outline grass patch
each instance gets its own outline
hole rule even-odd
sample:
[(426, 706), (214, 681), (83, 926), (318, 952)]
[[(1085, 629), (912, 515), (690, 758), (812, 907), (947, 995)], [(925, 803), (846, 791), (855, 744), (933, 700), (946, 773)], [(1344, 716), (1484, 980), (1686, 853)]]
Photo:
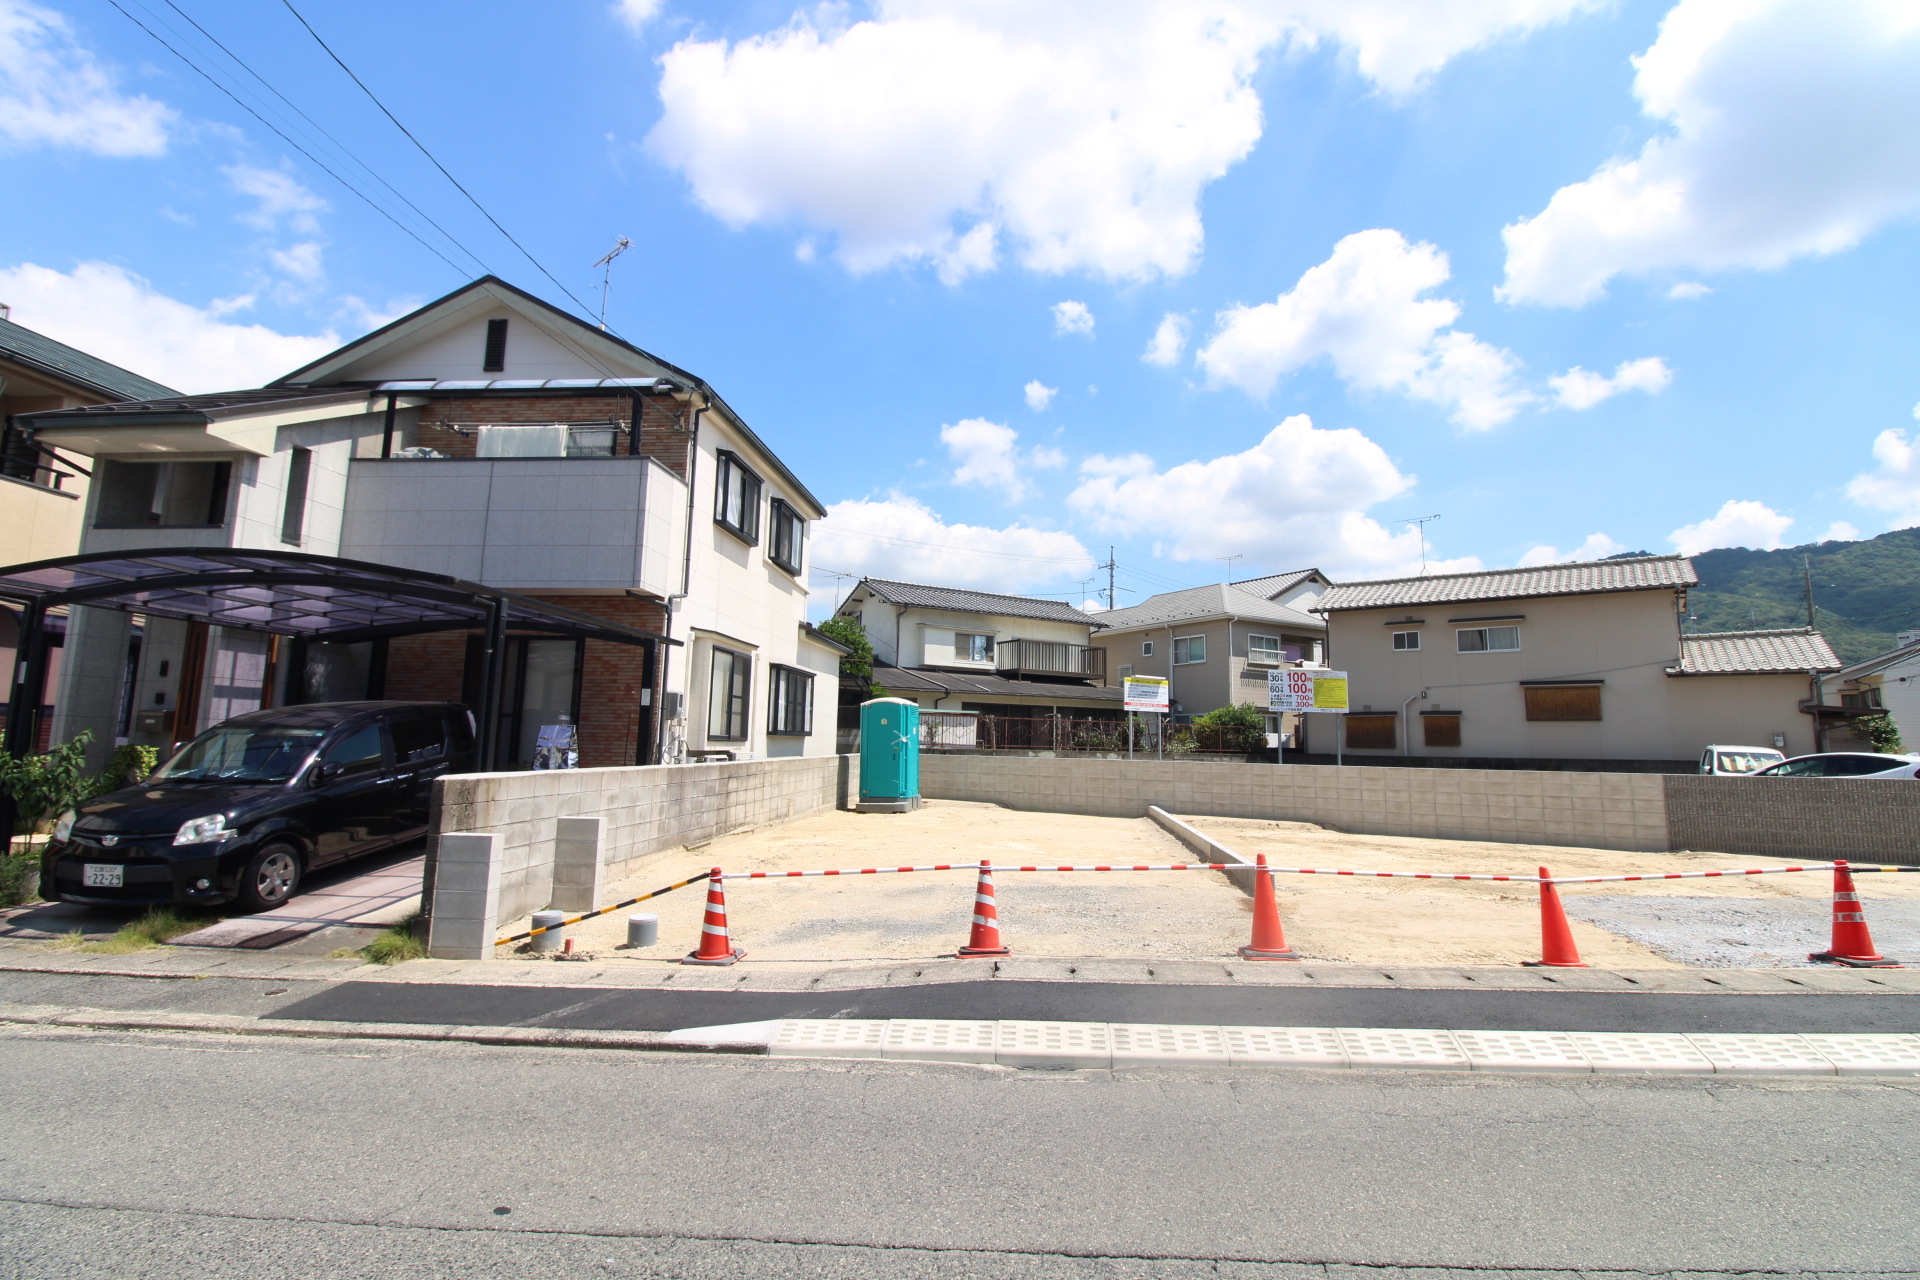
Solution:
[(154, 907), (121, 927), (114, 935), (102, 941), (86, 945), (83, 949), (89, 952), (103, 954), (121, 954), (143, 950), (170, 941), (173, 937), (205, 927), (210, 922), (204, 918), (183, 915), (167, 907)]
[(425, 921), (421, 912), (416, 910), (397, 922), (358, 952), (370, 963), (390, 965), (412, 960), (426, 958)]

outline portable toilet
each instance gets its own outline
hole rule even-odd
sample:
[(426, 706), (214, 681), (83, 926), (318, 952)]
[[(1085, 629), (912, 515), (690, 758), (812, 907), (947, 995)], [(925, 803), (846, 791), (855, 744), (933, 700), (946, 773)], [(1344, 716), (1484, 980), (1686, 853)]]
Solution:
[(861, 705), (860, 797), (858, 812), (899, 813), (919, 809), (919, 705), (902, 698), (888, 697), (870, 700)]

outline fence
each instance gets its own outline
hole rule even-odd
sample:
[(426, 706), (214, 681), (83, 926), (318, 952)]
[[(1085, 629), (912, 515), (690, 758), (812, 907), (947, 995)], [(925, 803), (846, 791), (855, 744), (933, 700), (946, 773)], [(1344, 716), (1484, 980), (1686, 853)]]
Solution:
[[(1123, 754), (1129, 750), (1129, 727), (1126, 719), (1080, 719), (1047, 716), (1025, 717), (928, 710), (921, 714), (921, 744), (927, 751), (1010, 750), (1086, 751)], [(1133, 716), (1131, 746), (1136, 755), (1222, 754), (1239, 756), (1266, 749), (1264, 732), (1240, 727), (1168, 724), (1163, 716)]]

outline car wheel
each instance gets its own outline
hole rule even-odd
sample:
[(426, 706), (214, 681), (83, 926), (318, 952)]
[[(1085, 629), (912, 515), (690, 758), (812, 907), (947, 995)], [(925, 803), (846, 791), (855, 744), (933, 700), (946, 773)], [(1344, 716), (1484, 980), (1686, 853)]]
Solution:
[(285, 904), (297, 890), (301, 876), (301, 863), (297, 851), (287, 844), (276, 842), (263, 847), (249, 860), (242, 874), (239, 886), (239, 903), (249, 911), (266, 911)]

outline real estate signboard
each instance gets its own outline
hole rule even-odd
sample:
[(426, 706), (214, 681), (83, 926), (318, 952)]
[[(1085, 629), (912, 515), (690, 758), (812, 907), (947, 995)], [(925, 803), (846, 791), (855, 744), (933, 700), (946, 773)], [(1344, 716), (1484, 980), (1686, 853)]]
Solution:
[(1345, 714), (1348, 710), (1348, 680), (1346, 672), (1308, 669), (1284, 669), (1269, 672), (1269, 710), (1280, 712), (1304, 712)]
[(1123, 694), (1125, 710), (1164, 713), (1169, 711), (1169, 681), (1163, 678), (1130, 676), (1123, 680)]

